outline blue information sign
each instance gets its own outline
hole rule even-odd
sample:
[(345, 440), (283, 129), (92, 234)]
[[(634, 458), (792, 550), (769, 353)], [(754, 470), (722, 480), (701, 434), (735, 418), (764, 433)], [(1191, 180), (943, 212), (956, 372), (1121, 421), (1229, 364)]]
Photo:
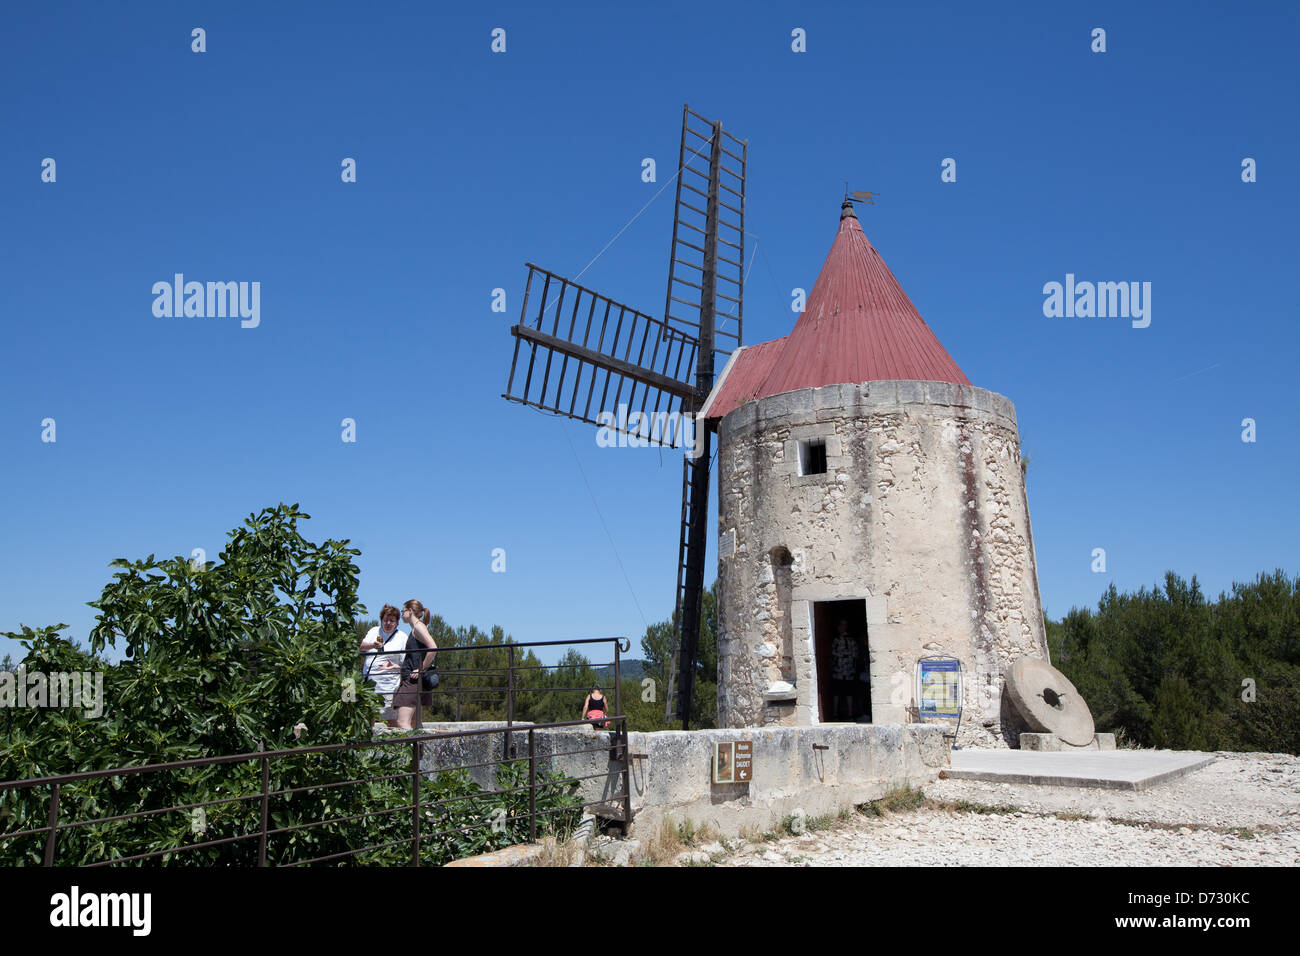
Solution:
[(963, 696), (962, 667), (958, 658), (930, 657), (919, 659), (917, 663), (917, 705), (919, 718), (960, 718)]

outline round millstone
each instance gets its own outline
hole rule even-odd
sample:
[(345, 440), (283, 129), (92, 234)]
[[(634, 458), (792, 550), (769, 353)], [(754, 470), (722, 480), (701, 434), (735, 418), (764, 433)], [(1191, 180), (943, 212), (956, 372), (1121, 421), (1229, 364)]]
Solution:
[(1012, 667), (1006, 683), (1008, 693), (1020, 713), (1033, 731), (1054, 734), (1066, 743), (1075, 746), (1086, 746), (1095, 739), (1095, 724), (1088, 706), (1071, 682), (1061, 673), (1041, 659), (1021, 658)]

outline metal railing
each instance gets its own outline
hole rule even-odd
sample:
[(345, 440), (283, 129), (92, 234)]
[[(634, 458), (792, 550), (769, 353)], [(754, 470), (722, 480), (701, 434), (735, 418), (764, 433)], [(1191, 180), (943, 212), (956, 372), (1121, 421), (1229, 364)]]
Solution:
[[(621, 688), (622, 678), (621, 655), (630, 649), (630, 639), (622, 637), (520, 643), (477, 644), (440, 646), (433, 651), (418, 649), (361, 652), (360, 658), (386, 657), (399, 659), (409, 655), (420, 657), (432, 652), (441, 683), (436, 691), (419, 693), (420, 699), (430, 693), (453, 698), (458, 705), (466, 697), (485, 695), (490, 698), (499, 694), (504, 708), (503, 719), (512, 726), (519, 717), (519, 700), (526, 694), (573, 693), (590, 691), (590, 686), (521, 686), (519, 676), (530, 671), (556, 671), (570, 669), (572, 664), (528, 665), (518, 663), (519, 653), (542, 647), (612, 644), (613, 660), (605, 662), (588, 662), (585, 666), (595, 671), (612, 667), (613, 703), (615, 712), (622, 712)], [(445, 656), (461, 653), (479, 653), (504, 650), (507, 658), (504, 666), (475, 668), (469, 667), (448, 669), (444, 665)], [(504, 679), (504, 685), (483, 687), (464, 687), (465, 677), (484, 678), (495, 676)], [(422, 699), (417, 708), (416, 722), (422, 724), (425, 717)], [(456, 720), (461, 719), (458, 711), (447, 716)]]
[[(626, 822), (632, 819), (627, 717), (621, 713), (619, 638), (581, 641), (444, 647), (437, 654), (508, 648), (506, 668), (471, 668), (464, 673), (505, 672), (505, 726), (384, 736), (360, 741), (210, 757), (0, 782), (0, 821), (24, 809), (28, 826), (0, 834), (0, 862), (34, 862), (37, 849), (43, 866), (59, 865), (61, 859), (88, 866), (118, 865), (180, 858), (203, 865), (301, 865), (354, 862), (419, 864), (456, 858), (465, 847), (495, 848), (575, 826), (584, 811), (597, 806)], [(539, 646), (600, 643), (614, 640), (614, 712), (603, 718), (516, 724), (516, 695), (526, 691), (562, 692), (581, 688), (516, 688), (517, 653)], [(149, 807), (151, 794), (184, 792), (185, 787), (148, 787), (165, 775), (175, 775), (194, 789), (191, 799)], [(565, 757), (598, 756), (608, 749), (606, 769), (568, 775), (557, 772)], [(581, 746), (581, 737), (564, 730), (597, 724), (609, 728), (609, 744)], [(368, 771), (362, 775), (328, 780), (330, 761)], [(248, 790), (210, 799), (192, 800), (192, 796), (212, 796), (214, 778), (203, 779), (215, 767), (224, 774), (215, 789)], [(597, 777), (606, 782), (597, 799), (584, 799), (579, 788)], [(480, 778), (495, 771), (487, 787), (472, 781), (476, 770)], [(94, 839), (104, 858), (87, 860)], [(467, 756), (451, 763), (443, 759), (448, 750)], [(66, 847), (73, 834), (82, 837), (80, 846)], [(123, 806), (134, 794), (137, 804), (125, 813)], [(410, 750), (409, 765), (395, 752)], [(530, 665), (544, 670), (570, 665)], [(502, 736), (498, 757), (494, 739)], [(130, 831), (139, 823), (147, 833)]]

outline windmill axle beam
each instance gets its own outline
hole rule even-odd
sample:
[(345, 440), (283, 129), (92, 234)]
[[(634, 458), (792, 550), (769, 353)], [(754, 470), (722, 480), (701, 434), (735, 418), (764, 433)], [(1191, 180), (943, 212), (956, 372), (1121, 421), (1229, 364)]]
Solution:
[(697, 403), (697, 388), (688, 384), (654, 372), (638, 364), (618, 359), (572, 342), (523, 325), (516, 325), (511, 328), (511, 334), (533, 343), (547, 347), (559, 353), (573, 357), (597, 367), (622, 375), (627, 378), (658, 389), (693, 403)]

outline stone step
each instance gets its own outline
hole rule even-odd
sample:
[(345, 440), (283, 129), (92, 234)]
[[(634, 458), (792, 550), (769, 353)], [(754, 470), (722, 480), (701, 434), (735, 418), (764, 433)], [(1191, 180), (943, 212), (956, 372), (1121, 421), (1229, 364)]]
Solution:
[(1139, 791), (1182, 776), (1207, 765), (1216, 759), (1213, 755), (1195, 752), (1128, 750), (1106, 752), (1085, 750), (1069, 753), (1046, 753), (1029, 751), (953, 750), (950, 756), (950, 768), (939, 773), (942, 778), (1057, 786), (1087, 787)]

